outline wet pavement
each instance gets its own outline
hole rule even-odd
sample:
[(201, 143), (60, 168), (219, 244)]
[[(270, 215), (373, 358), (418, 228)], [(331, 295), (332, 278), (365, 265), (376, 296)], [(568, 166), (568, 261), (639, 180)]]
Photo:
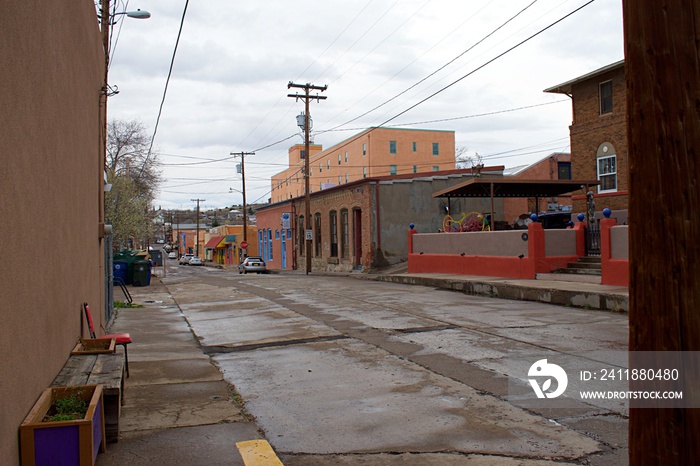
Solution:
[(391, 283), (340, 276), (307, 276), (300, 274), (239, 275), (231, 271), (208, 268), (170, 267), (167, 278), (154, 278), (150, 287), (130, 289), (143, 309), (121, 309), (111, 330), (131, 332), (134, 342), (129, 349), (131, 376), (127, 381), (118, 444), (111, 444), (96, 464), (168, 464), (167, 458), (178, 458), (181, 464), (242, 464), (234, 442), (266, 437), (285, 465), (512, 464), (627, 464), (625, 411), (601, 404), (554, 409), (526, 409), (507, 402), (509, 360), (536, 351), (567, 353), (595, 350), (627, 350), (627, 314), (467, 295), (425, 286)]

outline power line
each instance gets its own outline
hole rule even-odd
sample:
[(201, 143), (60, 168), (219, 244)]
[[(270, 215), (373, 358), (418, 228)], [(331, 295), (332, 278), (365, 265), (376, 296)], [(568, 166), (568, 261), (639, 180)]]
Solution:
[(180, 39), (184, 23), (189, 2), (189, 0), (186, 0), (175, 45), (164, 90), (157, 117), (156, 122), (147, 155), (139, 173), (139, 177), (144, 170), (151, 155), (154, 142), (157, 132), (169, 84), (172, 73)]
[(378, 126), (383, 126), (393, 120), (431, 99), (441, 93), (497, 60), (551, 28), (557, 24), (581, 10), (595, 1), (596, 0), (589, 0), (588, 2), (569, 13), (521, 41), (468, 73), (413, 105), (385, 121)]
[(344, 123), (332, 128), (333, 129), (343, 126), (359, 119), (380, 108), (404, 94), (427, 80), (460, 58), (490, 37), (508, 24), (532, 6), (532, 5), (539, 0), (533, 0), (531, 3), (517, 13), (481, 39), (468, 48), (451, 60), (411, 86), (370, 110)]

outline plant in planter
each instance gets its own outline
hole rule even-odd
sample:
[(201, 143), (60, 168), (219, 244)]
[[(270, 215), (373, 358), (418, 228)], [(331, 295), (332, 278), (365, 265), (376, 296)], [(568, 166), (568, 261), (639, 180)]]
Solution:
[(116, 340), (112, 338), (91, 338), (89, 339), (80, 339), (74, 348), (71, 352), (71, 355), (92, 354), (103, 354), (114, 353), (115, 350)]
[(77, 387), (58, 387), (46, 388), (20, 427), (21, 462), (23, 466), (65, 464), (84, 466), (94, 465), (98, 450), (105, 452), (105, 435), (102, 385), (86, 385)]

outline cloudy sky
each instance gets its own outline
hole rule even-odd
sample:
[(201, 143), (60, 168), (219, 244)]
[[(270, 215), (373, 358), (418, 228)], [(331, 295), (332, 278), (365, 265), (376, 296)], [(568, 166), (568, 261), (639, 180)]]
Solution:
[[(256, 152), (246, 159), (247, 203), (268, 202), (271, 175), (286, 169), (288, 147), (304, 141), (294, 118), (303, 110), (303, 102), (287, 97), (289, 82), (327, 85), (326, 100), (311, 103), (315, 142), (327, 148), (373, 125), (455, 131), (456, 146), (483, 157), (484, 164), (512, 167), (536, 161), (555, 151), (569, 151), (568, 127), (571, 122), (571, 103), (567, 96), (542, 93), (544, 89), (623, 59), (622, 0), (560, 0), (362, 0), (298, 1), (264, 0), (252, 2), (203, 0), (121, 0), (119, 10), (148, 10), (152, 16), (148, 21), (125, 18), (114, 26), (109, 81), (121, 91), (109, 100), (109, 119), (140, 120), (154, 138), (154, 147), (160, 155), (164, 180), (155, 207), (189, 209), (197, 206), (190, 199), (204, 199), (203, 208), (219, 208), (241, 203), (241, 180), (230, 152)], [(165, 88), (184, 12), (184, 20), (167, 92)], [(157, 130), (156, 123), (164, 93), (165, 97)]]

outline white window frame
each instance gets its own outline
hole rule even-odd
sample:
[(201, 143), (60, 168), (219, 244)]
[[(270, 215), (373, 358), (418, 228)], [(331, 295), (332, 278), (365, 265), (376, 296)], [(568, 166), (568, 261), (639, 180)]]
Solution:
[[(598, 188), (598, 193), (617, 192), (618, 181), (617, 172), (617, 165), (616, 154), (609, 154), (611, 155), (600, 156), (596, 158), (596, 168), (597, 178), (601, 183)], [(601, 173), (601, 162), (605, 159), (614, 159), (614, 171), (605, 173)], [(602, 177), (613, 177), (615, 186), (613, 189), (603, 189), (602, 181)]]

